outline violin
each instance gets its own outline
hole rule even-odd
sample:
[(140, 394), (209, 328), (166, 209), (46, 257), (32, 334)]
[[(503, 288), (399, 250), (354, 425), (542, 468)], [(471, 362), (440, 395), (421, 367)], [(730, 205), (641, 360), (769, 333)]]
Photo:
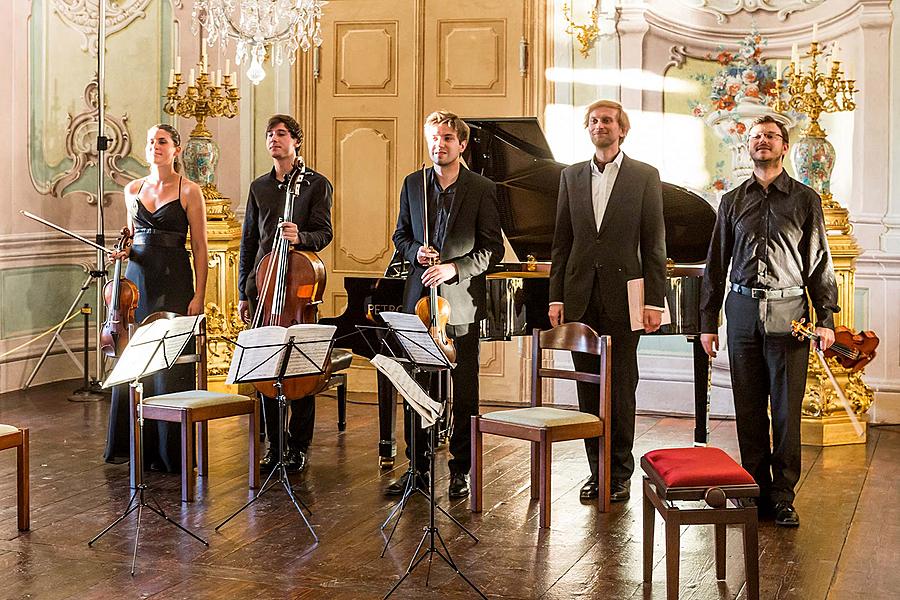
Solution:
[[(250, 328), (269, 326), (289, 327), (297, 324), (316, 323), (318, 315), (318, 305), (322, 302), (327, 276), (325, 265), (315, 252), (292, 250), (290, 242), (278, 234), (272, 251), (263, 257), (257, 267), (256, 276), (259, 286), (259, 301)], [(288, 400), (295, 400), (318, 393), (326, 386), (331, 374), (331, 360), (326, 363), (324, 374), (290, 378), (282, 381), (282, 392)], [(301, 158), (285, 182), (286, 196), (283, 215), (279, 220), (279, 224), (292, 219), (294, 200), (300, 196), (300, 187), (304, 181), (307, 170)], [(266, 396), (273, 397), (277, 395), (274, 380), (254, 382), (255, 388)]]
[[(449, 301), (438, 295), (437, 286), (429, 288), (429, 295), (422, 298), (418, 301), (415, 307), (416, 314), (429, 329), (430, 335), (449, 362), (456, 363), (456, 352), (454, 341), (449, 338), (446, 329), (451, 313)], [(429, 236), (427, 192), (428, 188), (427, 173), (423, 164), (423, 211), (424, 245), (430, 248)], [(431, 262), (429, 266), (433, 266), (440, 261), (436, 260)]]
[[(851, 372), (859, 371), (876, 357), (876, 349), (880, 341), (876, 334), (871, 331), (855, 333), (849, 327), (839, 326), (835, 329), (835, 341), (829, 348), (824, 351), (824, 356), (828, 358), (835, 358), (840, 365)], [(805, 339), (819, 342), (819, 337), (815, 332), (811, 323), (806, 323), (804, 318), (799, 321), (792, 321), (792, 334), (799, 339)]]
[[(115, 259), (113, 278), (104, 286), (104, 297), (107, 308), (107, 317), (100, 334), (101, 350), (105, 356), (114, 357), (119, 356), (129, 342), (129, 325), (133, 324), (135, 319), (134, 314), (139, 302), (139, 291), (136, 285), (122, 275), (122, 266), (123, 258)], [(123, 227), (115, 248), (115, 252), (121, 252), (131, 246), (132, 235), (128, 227)]]

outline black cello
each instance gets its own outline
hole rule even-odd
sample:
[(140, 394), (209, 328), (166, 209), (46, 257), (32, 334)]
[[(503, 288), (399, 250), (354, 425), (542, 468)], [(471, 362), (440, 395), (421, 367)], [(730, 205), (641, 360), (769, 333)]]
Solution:
[[(269, 326), (289, 327), (298, 324), (316, 323), (318, 314), (318, 305), (322, 302), (327, 275), (324, 263), (315, 252), (296, 250), (278, 233), (272, 251), (261, 259), (256, 271), (259, 293), (258, 304), (250, 328)], [(323, 374), (286, 379), (282, 384), (282, 392), (287, 400), (295, 400), (312, 395), (324, 389), (330, 376), (331, 364), (329, 360)], [(286, 193), (284, 211), (278, 225), (292, 219), (294, 202), (299, 198), (301, 187), (305, 182), (306, 168), (301, 157), (284, 183)], [(274, 380), (254, 382), (254, 387), (264, 395), (274, 398), (277, 394)]]
[[(438, 295), (437, 286), (432, 286), (429, 290), (429, 295), (422, 298), (416, 304), (415, 311), (417, 315), (429, 329), (430, 334), (447, 359), (452, 363), (456, 363), (456, 351), (454, 343), (447, 335), (446, 328), (450, 318), (451, 310), (449, 301)], [(428, 188), (427, 172), (423, 164), (423, 209), (424, 245), (428, 248), (432, 248), (429, 237), (427, 192)], [(439, 263), (439, 258), (430, 263), (430, 267)]]
[[(123, 258), (115, 259), (113, 277), (104, 287), (104, 297), (107, 308), (107, 318), (100, 333), (101, 350), (105, 356), (118, 357), (129, 341), (129, 325), (133, 323), (135, 319), (134, 315), (139, 299), (139, 291), (136, 285), (122, 275), (122, 266)], [(121, 252), (131, 245), (132, 234), (128, 228), (124, 227), (115, 247), (117, 253)]]

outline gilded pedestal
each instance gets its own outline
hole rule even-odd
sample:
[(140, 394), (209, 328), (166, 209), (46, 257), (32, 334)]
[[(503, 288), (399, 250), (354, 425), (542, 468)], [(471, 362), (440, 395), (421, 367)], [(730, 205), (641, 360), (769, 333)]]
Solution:
[[(807, 445), (826, 446), (866, 442), (866, 414), (874, 399), (873, 391), (863, 381), (863, 371), (850, 373), (833, 359), (828, 359), (828, 364), (863, 427), (863, 436), (858, 436), (815, 352), (810, 351), (806, 391), (802, 407), (801, 436), (802, 443)], [(848, 211), (836, 203), (830, 195), (823, 195), (823, 204), (830, 248), (838, 285), (838, 303), (842, 311), (835, 315), (835, 325), (852, 326), (854, 321), (855, 261), (862, 251), (851, 234)]]
[(214, 185), (204, 185), (202, 189), (207, 205), (207, 221), (209, 272), (206, 294), (206, 308), (208, 340), (208, 368), (210, 389), (223, 389), (225, 380), (233, 353), (233, 347), (224, 338), (235, 339), (243, 327), (238, 310), (238, 274), (241, 227), (230, 207), (229, 199), (222, 197)]

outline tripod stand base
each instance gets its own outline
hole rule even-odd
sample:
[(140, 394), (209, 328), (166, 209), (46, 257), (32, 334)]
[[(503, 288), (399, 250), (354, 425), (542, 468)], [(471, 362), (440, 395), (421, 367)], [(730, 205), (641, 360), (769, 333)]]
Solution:
[(166, 522), (192, 537), (209, 548), (209, 542), (201, 538), (197, 535), (172, 519), (164, 512), (155, 499), (153, 499), (153, 506), (146, 500), (145, 493), (148, 487), (144, 484), (140, 484), (134, 491), (124, 512), (115, 520), (88, 542), (89, 547), (122, 522), (132, 512), (137, 511), (137, 515), (131, 572), (131, 576), (135, 574), (136, 559), (141, 527), (141, 521), (144, 507), (160, 517)]
[(103, 400), (107, 397), (98, 383), (92, 382), (87, 388), (83, 387), (76, 390), (69, 396), (67, 398), (68, 401), (75, 402), (95, 402)]

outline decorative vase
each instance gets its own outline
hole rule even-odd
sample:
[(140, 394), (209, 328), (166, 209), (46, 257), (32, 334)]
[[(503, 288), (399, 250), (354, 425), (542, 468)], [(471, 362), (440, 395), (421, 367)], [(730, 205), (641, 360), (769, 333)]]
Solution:
[(721, 109), (710, 112), (703, 118), (707, 125), (711, 127), (730, 151), (732, 162), (732, 176), (735, 183), (741, 182), (751, 175), (753, 168), (747, 145), (747, 132), (756, 118), (767, 115), (782, 123), (789, 129), (795, 126), (795, 122), (791, 117), (775, 111), (755, 97), (748, 96), (735, 103), (733, 109)]
[(185, 146), (183, 156), (186, 175), (193, 181), (202, 187), (215, 184), (215, 170), (219, 157), (219, 147), (211, 137), (197, 137), (191, 136)]
[(831, 143), (824, 137), (804, 136), (792, 144), (791, 158), (798, 180), (814, 189), (826, 202), (831, 199), (830, 184), (830, 176), (834, 166), (835, 158), (835, 150)]

